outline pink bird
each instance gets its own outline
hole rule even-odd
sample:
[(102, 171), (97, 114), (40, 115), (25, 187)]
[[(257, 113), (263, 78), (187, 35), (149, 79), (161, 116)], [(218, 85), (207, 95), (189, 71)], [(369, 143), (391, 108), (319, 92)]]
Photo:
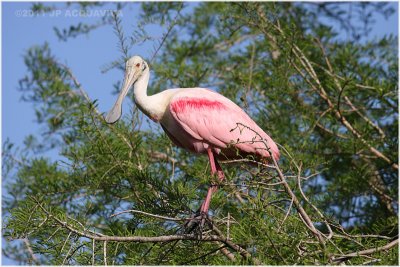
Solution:
[[(279, 151), (274, 141), (236, 104), (222, 95), (208, 89), (200, 88), (189, 88), (169, 89), (148, 97), (147, 90), (150, 74), (149, 65), (140, 56), (134, 56), (126, 62), (126, 68), (124, 84), (116, 102), (105, 118), (107, 123), (115, 123), (122, 115), (122, 101), (134, 84), (134, 100), (140, 110), (155, 122), (159, 122), (167, 135), (175, 145), (193, 152), (208, 155), (212, 175), (216, 174), (221, 182), (224, 178), (224, 173), (217, 159), (236, 159), (251, 155), (256, 158), (271, 160), (271, 156), (277, 161), (279, 157)], [(211, 185), (208, 190), (207, 195), (200, 209), (200, 215), (207, 215), (212, 195), (217, 189), (217, 185)]]

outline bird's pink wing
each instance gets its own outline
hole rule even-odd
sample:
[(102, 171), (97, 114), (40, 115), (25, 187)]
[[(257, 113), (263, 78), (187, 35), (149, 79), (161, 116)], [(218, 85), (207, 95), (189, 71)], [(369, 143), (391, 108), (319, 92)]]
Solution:
[(270, 157), (267, 146), (277, 160), (279, 157), (279, 151), (275, 143), (241, 108), (231, 101), (223, 96), (210, 90), (199, 88), (183, 90), (181, 93), (176, 94), (170, 101), (169, 110), (175, 121), (190, 137), (216, 148), (225, 149), (230, 145), (234, 146), (241, 151), (247, 153), (256, 154), (262, 157)]

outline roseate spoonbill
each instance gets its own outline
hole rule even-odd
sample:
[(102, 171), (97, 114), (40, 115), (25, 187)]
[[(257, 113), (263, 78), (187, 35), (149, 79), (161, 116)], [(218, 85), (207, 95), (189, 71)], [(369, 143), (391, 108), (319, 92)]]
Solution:
[[(250, 154), (259, 159), (267, 159), (273, 156), (277, 161), (279, 157), (279, 150), (273, 140), (235, 103), (221, 95), (208, 89), (200, 88), (187, 88), (169, 89), (148, 97), (147, 90), (150, 74), (149, 65), (140, 56), (134, 56), (126, 62), (124, 83), (120, 93), (114, 105), (105, 118), (107, 123), (115, 123), (122, 115), (122, 102), (132, 85), (134, 86), (134, 100), (140, 110), (155, 122), (159, 122), (169, 138), (179, 147), (198, 153), (207, 154), (209, 161), (212, 175), (216, 174), (220, 180), (224, 180), (224, 174), (217, 159), (236, 159)], [(211, 185), (208, 190), (207, 195), (200, 209), (200, 215), (207, 215), (212, 195), (217, 189), (217, 185)]]

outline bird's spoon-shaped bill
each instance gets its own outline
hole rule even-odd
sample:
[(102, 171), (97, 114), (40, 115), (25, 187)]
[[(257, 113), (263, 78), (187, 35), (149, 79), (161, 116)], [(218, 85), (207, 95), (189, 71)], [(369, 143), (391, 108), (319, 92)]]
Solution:
[(126, 72), (123, 86), (117, 99), (113, 107), (108, 113), (105, 118), (105, 121), (110, 124), (112, 124), (116, 122), (120, 119), (122, 112), (122, 103), (127, 94), (128, 94), (129, 90), (137, 78), (136, 72), (133, 72), (127, 69)]

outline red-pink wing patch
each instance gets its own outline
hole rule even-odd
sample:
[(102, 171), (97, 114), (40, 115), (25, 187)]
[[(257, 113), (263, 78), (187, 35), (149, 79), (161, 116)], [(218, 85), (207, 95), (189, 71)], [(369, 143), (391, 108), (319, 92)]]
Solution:
[[(190, 90), (180, 93), (190, 95), (188, 96), (182, 96), (179, 94), (170, 101), (171, 120), (175, 122), (170, 124), (170, 128), (167, 129), (173, 137), (181, 142), (185, 141), (187, 144), (182, 146), (193, 151), (201, 152), (201, 149), (192, 148), (198, 143), (203, 143), (219, 149), (227, 148), (231, 144), (235, 145), (238, 149), (246, 153), (257, 154), (263, 157), (270, 157), (269, 153), (267, 152), (263, 143), (254, 141), (259, 139), (258, 134), (266, 141), (276, 159), (279, 159), (279, 150), (274, 142), (241, 108), (231, 101), (220, 95), (211, 91), (201, 90), (196, 89), (196, 93), (204, 95), (203, 97), (192, 96)], [(238, 124), (245, 125), (248, 127), (238, 127)]]
[(225, 108), (224, 104), (220, 102), (202, 98), (181, 98), (176, 101), (172, 102), (171, 108), (173, 112), (179, 113), (184, 112), (189, 108), (190, 110), (195, 109), (209, 109), (218, 110), (223, 109)]

